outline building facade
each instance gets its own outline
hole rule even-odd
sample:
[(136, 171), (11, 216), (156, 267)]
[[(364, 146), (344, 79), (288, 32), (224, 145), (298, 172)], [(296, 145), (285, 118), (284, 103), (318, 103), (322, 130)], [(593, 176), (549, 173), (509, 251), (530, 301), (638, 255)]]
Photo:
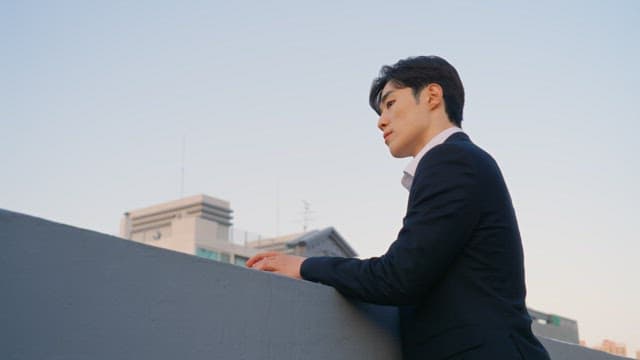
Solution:
[(346, 241), (333, 227), (277, 237), (252, 241), (245, 241), (241, 244), (235, 243), (231, 237), (233, 212), (228, 201), (201, 194), (126, 212), (121, 220), (120, 235), (123, 238), (150, 245), (214, 260), (243, 266), (248, 258), (262, 251), (276, 251), (303, 256), (332, 256), (355, 257), (356, 253)]
[(250, 257), (259, 251), (251, 248), (232, 243), (229, 236), (233, 217), (229, 202), (201, 194), (130, 211), (125, 213), (121, 221), (120, 236), (126, 239), (150, 245), (214, 260), (241, 265)]
[(604, 339), (601, 345), (594, 346), (594, 350), (595, 349), (616, 355), (625, 356), (627, 355), (626, 345), (609, 339)]
[(306, 232), (282, 236), (269, 239), (262, 239), (246, 243), (249, 247), (263, 251), (276, 251), (296, 255), (308, 257), (313, 256), (327, 256), (354, 257), (358, 255), (334, 227), (328, 227), (320, 230), (313, 230)]
[(579, 338), (578, 325), (576, 320), (574, 320), (553, 314), (548, 314), (528, 308), (528, 311), (532, 319), (532, 330), (535, 335), (559, 340), (575, 344), (580, 344)]

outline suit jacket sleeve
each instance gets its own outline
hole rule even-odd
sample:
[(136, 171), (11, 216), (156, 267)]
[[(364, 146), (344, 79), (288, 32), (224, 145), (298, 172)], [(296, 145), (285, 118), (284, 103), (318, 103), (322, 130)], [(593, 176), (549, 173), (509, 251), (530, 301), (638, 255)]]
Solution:
[(364, 260), (334, 257), (312, 257), (305, 260), (301, 268), (301, 274), (304, 279), (332, 286), (345, 295), (367, 302), (390, 305), (416, 304), (446, 272), (449, 266), (460, 253), (471, 235), (479, 214), (478, 193), (479, 179), (470, 155), (462, 145), (446, 143), (435, 147), (424, 156), (416, 171), (410, 193), (407, 212), (397, 238), (383, 256)]

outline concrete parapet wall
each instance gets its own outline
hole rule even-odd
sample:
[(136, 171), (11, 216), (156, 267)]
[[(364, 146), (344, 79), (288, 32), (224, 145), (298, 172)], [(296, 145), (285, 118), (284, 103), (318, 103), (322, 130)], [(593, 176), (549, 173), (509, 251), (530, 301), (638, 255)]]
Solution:
[(110, 236), (0, 210), (0, 359), (173, 359), (399, 359), (395, 308), (350, 303), (330, 288), (314, 283), (299, 281), (144, 245)]
[[(396, 308), (350, 302), (329, 287), (304, 281), (299, 281), (157, 248), (0, 209), (0, 359), (286, 359), (400, 359)], [(542, 340), (556, 360), (583, 360), (618, 359), (603, 353), (546, 339)]]

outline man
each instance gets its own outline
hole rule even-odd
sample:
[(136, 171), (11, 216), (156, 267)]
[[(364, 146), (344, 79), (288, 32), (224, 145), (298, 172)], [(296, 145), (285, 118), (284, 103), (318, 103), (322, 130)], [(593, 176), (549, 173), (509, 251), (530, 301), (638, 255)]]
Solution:
[(413, 156), (413, 160), (406, 168), (401, 184), (409, 190), (408, 208), (402, 228), (385, 255), (365, 260), (331, 257), (304, 258), (272, 252), (258, 254), (247, 261), (249, 267), (330, 285), (346, 296), (370, 303), (400, 306), (403, 353), (405, 359), (549, 359), (547, 352), (531, 332), (531, 321), (525, 305), (525, 286), (522, 245), (512, 202), (498, 166), (491, 156), (475, 145), (461, 129), (464, 100), (464, 89), (457, 72), (446, 60), (435, 56), (424, 56), (402, 60), (392, 66), (384, 66), (371, 88), (370, 104), (380, 116), (378, 126), (392, 155), (399, 158)]

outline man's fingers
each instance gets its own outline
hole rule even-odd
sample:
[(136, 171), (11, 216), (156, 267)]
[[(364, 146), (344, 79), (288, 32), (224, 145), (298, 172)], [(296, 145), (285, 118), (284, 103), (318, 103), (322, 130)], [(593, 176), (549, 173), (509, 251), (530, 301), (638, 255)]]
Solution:
[(250, 268), (254, 266), (254, 264), (263, 259), (262, 258), (261, 254), (257, 254), (246, 261), (246, 266)]
[(278, 252), (267, 252), (263, 253), (259, 253), (246, 261), (247, 267), (258, 270), (279, 274), (297, 279), (301, 279), (300, 270), (301, 265), (304, 260), (304, 257), (283, 254)]
[(256, 267), (255, 264), (264, 259), (268, 257), (277, 255), (280, 253), (271, 251), (272, 252), (266, 252), (257, 254), (246, 261), (246, 266), (250, 268)]
[(271, 272), (278, 270), (274, 265), (274, 263), (273, 258), (272, 258), (265, 257), (260, 260), (256, 262), (252, 265), (252, 268), (257, 270)]

